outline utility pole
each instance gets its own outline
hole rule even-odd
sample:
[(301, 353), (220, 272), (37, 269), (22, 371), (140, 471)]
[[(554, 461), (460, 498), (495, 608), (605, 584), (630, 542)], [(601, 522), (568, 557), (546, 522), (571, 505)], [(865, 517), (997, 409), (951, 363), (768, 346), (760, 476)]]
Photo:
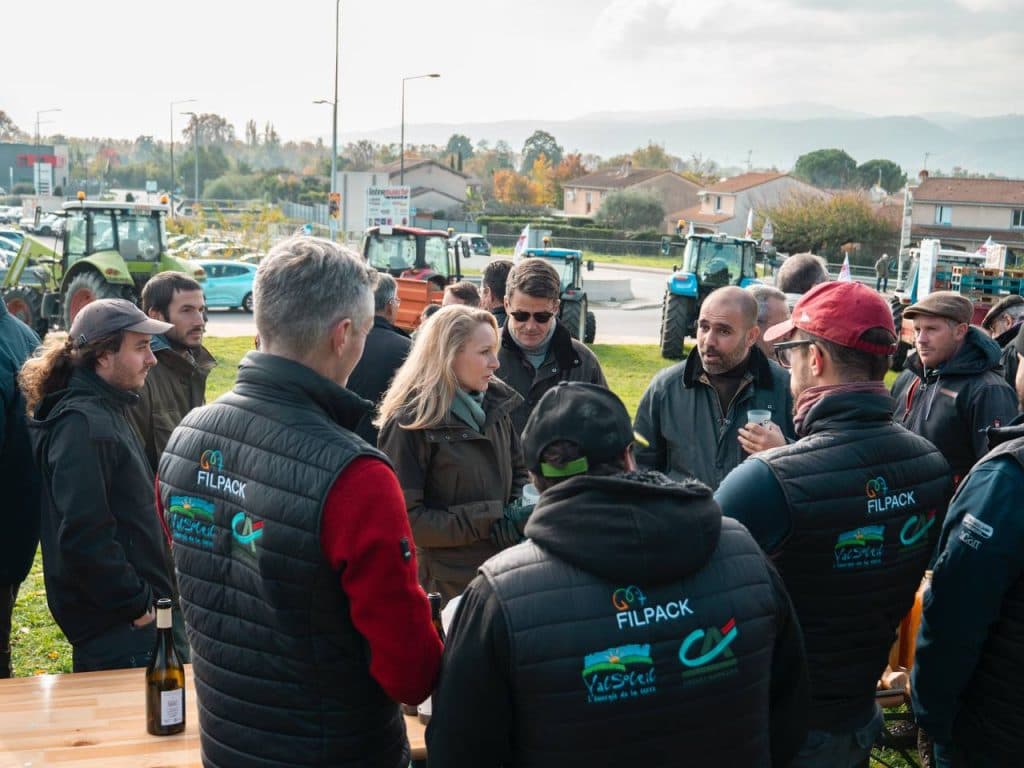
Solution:
[(170, 203), (170, 216), (173, 218), (175, 214), (174, 197), (175, 187), (176, 181), (175, 177), (174, 156), (174, 147), (173, 110), (176, 105), (187, 103), (194, 103), (197, 99), (184, 99), (170, 102), (170, 189), (169, 193)]

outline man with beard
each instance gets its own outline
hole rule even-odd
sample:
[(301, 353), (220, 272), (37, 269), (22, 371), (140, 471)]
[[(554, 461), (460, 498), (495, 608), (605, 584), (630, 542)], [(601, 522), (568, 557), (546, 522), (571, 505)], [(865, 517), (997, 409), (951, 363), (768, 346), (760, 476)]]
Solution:
[(1011, 386), (1015, 386), (1018, 361), (1015, 345), (1015, 341), (1024, 318), (1024, 297), (1014, 294), (1005, 297), (991, 307), (982, 322), (982, 326), (1002, 349), (1000, 361), (1005, 378)]
[[(775, 361), (770, 361), (756, 344), (759, 335), (757, 302), (752, 293), (732, 285), (714, 291), (702, 303), (698, 323), (696, 352), (692, 351), (684, 362), (659, 371), (643, 395), (635, 419), (635, 431), (649, 443), (637, 451), (637, 464), (662, 472), (677, 480), (692, 475), (715, 490), (724, 477), (754, 451), (784, 443), (793, 433), (788, 375)], [(749, 410), (770, 410), (773, 419), (766, 424), (749, 424), (746, 415)]]
[(151, 348), (159, 364), (149, 373), (144, 387), (139, 391), (139, 403), (128, 411), (129, 419), (141, 437), (149, 463), (155, 473), (161, 455), (172, 432), (191, 409), (205, 404), (206, 379), (216, 362), (208, 350), (202, 346), (206, 322), (206, 307), (202, 288), (195, 280), (179, 272), (164, 272), (153, 277), (145, 286), (142, 293), (142, 310), (150, 317), (171, 324), (172, 328), (164, 334), (154, 335)]
[(811, 682), (810, 730), (794, 768), (854, 768), (865, 764), (883, 721), (874, 693), (899, 623), (912, 604), (918, 584), (932, 554), (951, 489), (948, 464), (931, 442), (892, 422), (893, 400), (882, 383), (897, 342), (891, 311), (884, 298), (867, 286), (853, 282), (830, 282), (815, 287), (798, 301), (791, 319), (768, 330), (768, 341), (790, 340), (774, 345), (780, 363), (790, 369), (798, 441), (760, 454), (733, 470), (714, 495), (726, 516), (735, 518), (747, 527), (777, 567), (792, 598), (805, 635)]

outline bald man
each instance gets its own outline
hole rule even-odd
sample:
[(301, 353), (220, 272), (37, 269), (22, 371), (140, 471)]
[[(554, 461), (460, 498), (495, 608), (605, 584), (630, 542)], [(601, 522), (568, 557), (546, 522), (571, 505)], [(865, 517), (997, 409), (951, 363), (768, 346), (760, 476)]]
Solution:
[[(710, 293), (701, 306), (697, 329), (697, 346), (684, 361), (658, 372), (640, 401), (634, 429), (649, 445), (636, 449), (637, 463), (662, 472), (675, 479), (694, 476), (714, 490), (728, 473), (745, 459), (756, 440), (741, 441), (740, 428), (755, 439), (772, 433), (778, 437), (793, 437), (792, 406), (788, 373), (759, 349), (758, 304), (752, 293), (731, 285)], [(747, 413), (753, 410), (769, 411), (772, 423), (748, 423)]]

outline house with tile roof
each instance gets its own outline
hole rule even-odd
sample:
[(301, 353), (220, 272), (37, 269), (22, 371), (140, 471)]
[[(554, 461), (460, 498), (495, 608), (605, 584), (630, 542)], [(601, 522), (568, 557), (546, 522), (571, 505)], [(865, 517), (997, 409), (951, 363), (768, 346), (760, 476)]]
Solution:
[(726, 179), (700, 190), (697, 204), (673, 212), (670, 217), (672, 232), (679, 219), (692, 223), (695, 231), (707, 233), (722, 233), (734, 236), (744, 236), (749, 212), (752, 208), (756, 213), (800, 197), (826, 197), (829, 193), (784, 173), (774, 172), (750, 172)]
[[(411, 206), (418, 211), (450, 211), (463, 205), (466, 200), (467, 187), (472, 185), (473, 180), (467, 175), (435, 160), (426, 158), (416, 159), (406, 157), (404, 170), (405, 184), (411, 187)], [(372, 170), (376, 174), (387, 174), (389, 185), (398, 185), (400, 178), (400, 162), (396, 161)]]
[(675, 172), (664, 169), (633, 168), (632, 163), (628, 161), (616, 168), (602, 170), (563, 183), (564, 198), (563, 213), (573, 216), (595, 216), (609, 194), (626, 189), (645, 192), (658, 199), (667, 213), (696, 203), (699, 186)]
[(925, 238), (939, 239), (944, 247), (962, 248), (973, 252), (991, 236), (994, 242), (1005, 244), (1016, 254), (1024, 254), (1024, 180), (931, 177), (922, 171), (919, 185), (912, 189), (911, 240), (917, 242)]

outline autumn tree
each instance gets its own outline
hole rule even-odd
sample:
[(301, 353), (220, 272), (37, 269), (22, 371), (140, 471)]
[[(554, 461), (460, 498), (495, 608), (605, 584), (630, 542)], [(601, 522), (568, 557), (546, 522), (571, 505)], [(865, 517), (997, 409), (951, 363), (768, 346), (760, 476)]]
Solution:
[(521, 169), (523, 174), (529, 173), (535, 160), (543, 153), (552, 165), (556, 166), (561, 162), (563, 155), (563, 149), (551, 134), (542, 130), (536, 130), (524, 143)]
[(0, 109), (0, 141), (11, 142), (21, 141), (27, 136), (14, 122), (12, 118), (4, 111)]
[(510, 169), (502, 169), (495, 172), (493, 178), (493, 191), (495, 200), (506, 205), (534, 205), (533, 201), (535, 192), (533, 183), (526, 176), (521, 175)]

